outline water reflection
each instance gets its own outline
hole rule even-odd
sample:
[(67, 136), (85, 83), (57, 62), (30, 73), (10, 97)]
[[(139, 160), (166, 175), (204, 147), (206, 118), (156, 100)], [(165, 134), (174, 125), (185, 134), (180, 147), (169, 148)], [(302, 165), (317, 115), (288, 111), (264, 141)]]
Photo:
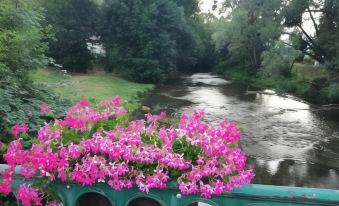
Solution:
[[(292, 99), (285, 97), (278, 96), (276, 95), (272, 95), (275, 93), (271, 90), (265, 90), (265, 94), (263, 94), (257, 93), (256, 96), (256, 101), (257, 103), (267, 107), (277, 107), (282, 109), (293, 110), (291, 111), (300, 110), (306, 110), (310, 108), (310, 106), (302, 102)], [(271, 96), (270, 94), (266, 94), (267, 93), (271, 93)]]
[[(197, 104), (201, 104), (201, 106), (205, 105), (209, 105), (210, 106), (209, 108), (220, 108), (229, 103), (229, 99), (220, 92), (218, 88), (206, 88), (202, 87), (204, 88), (192, 89), (192, 90), (189, 95), (188, 94), (185, 98), (190, 100), (196, 103)], [(209, 109), (207, 108), (200, 108), (203, 109)]]
[(231, 82), (224, 79), (217, 75), (211, 75), (213, 74), (208, 75), (202, 74), (195, 74), (189, 77), (193, 84), (198, 84), (213, 85), (223, 85), (231, 83)]
[(263, 160), (255, 159), (250, 158), (248, 162), (253, 166), (256, 174), (253, 183), (264, 184), (270, 184), (292, 186), (316, 187), (325, 188), (330, 188), (337, 189), (339, 184), (339, 170), (326, 166), (318, 164), (314, 164), (307, 162), (301, 162), (296, 160), (290, 159), (284, 159), (264, 161), (263, 165)]
[(273, 90), (266, 90), (260, 93), (246, 92), (259, 90), (245, 85), (232, 83), (216, 75), (206, 74), (198, 74), (185, 77), (179, 82), (159, 87), (144, 99), (143, 104), (152, 108), (152, 112), (158, 112), (165, 109), (169, 113), (190, 113), (198, 109), (203, 109), (206, 115), (205, 120), (213, 123), (228, 119), (238, 124), (242, 132), (241, 147), (250, 157), (250, 163), (254, 166), (256, 174), (255, 182), (263, 184), (291, 185), (302, 186), (312, 186), (330, 188), (339, 187), (338, 177), (339, 159), (339, 109), (320, 110), (291, 96), (277, 96)]
[(197, 202), (193, 203), (186, 206), (210, 206), (212, 205), (202, 202)]

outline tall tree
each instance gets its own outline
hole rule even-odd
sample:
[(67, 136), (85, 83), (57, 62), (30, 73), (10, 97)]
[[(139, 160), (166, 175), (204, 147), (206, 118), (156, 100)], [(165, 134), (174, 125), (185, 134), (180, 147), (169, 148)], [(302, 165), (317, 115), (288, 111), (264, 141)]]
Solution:
[(235, 1), (226, 1), (225, 6), (231, 6), (231, 12), (220, 20), (217, 30), (213, 36), (214, 42), (215, 40), (217, 50), (221, 51), (227, 49), (229, 52), (229, 59), (235, 63), (250, 69), (252, 73), (256, 73), (261, 65), (261, 55), (263, 51), (273, 45), (274, 41), (280, 37), (281, 20), (277, 14), (281, 7), (282, 2), (279, 0), (268, 1), (262, 0), (239, 0)]
[(177, 71), (178, 47), (178, 41), (185, 33), (185, 29), (186, 23), (183, 10), (174, 1), (158, 0), (151, 0), (147, 1), (137, 0), (128, 0), (124, 1), (114, 0), (109, 0), (106, 4), (104, 20), (106, 20), (102, 33), (103, 38), (107, 52), (107, 58), (108, 68), (118, 70), (133, 80), (145, 82), (162, 82), (170, 78), (174, 77)]
[(93, 0), (64, 0), (62, 1), (41, 1), (45, 8), (48, 14), (46, 17), (48, 24), (52, 25), (54, 29), (55, 35), (54, 41), (51, 40), (48, 55), (55, 59), (58, 64), (62, 64), (67, 69), (74, 72), (85, 72), (86, 70), (91, 68), (91, 56), (86, 44), (89, 37), (95, 34), (99, 17), (97, 3)]
[(339, 53), (339, 48), (337, 43), (339, 39), (339, 30), (337, 26), (339, 18), (339, 2), (335, 0), (289, 0), (287, 3), (283, 11), (284, 19), (284, 25), (289, 28), (293, 28), (293, 32), (285, 32), (293, 38), (298, 40), (294, 46), (305, 54), (322, 63), (326, 63), (329, 69), (339, 71), (339, 65), (337, 61)]

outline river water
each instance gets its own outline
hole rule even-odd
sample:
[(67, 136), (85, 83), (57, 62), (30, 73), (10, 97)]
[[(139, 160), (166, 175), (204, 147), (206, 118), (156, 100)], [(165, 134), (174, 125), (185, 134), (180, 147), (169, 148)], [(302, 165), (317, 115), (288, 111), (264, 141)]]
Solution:
[(191, 113), (195, 110), (204, 110), (206, 115), (205, 120), (212, 123), (220, 122), (225, 119), (237, 123), (242, 132), (242, 137), (240, 141), (241, 148), (248, 154), (248, 164), (253, 166), (256, 174), (253, 183), (292, 186), (300, 186), (339, 189), (339, 108), (320, 109), (307, 103), (301, 101), (289, 95), (283, 97), (276, 95), (274, 91), (268, 90), (256, 93), (246, 91), (255, 89), (226, 80), (219, 76), (207, 73), (203, 73), (183, 77), (175, 83), (159, 86), (142, 100), (142, 104), (151, 108), (153, 113), (165, 111), (169, 114)]

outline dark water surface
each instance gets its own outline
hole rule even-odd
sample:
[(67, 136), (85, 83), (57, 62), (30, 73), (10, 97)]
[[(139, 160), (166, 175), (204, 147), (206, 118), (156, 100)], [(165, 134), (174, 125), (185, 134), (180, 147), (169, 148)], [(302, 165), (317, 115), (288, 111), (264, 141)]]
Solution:
[(329, 188), (339, 188), (339, 108), (323, 109), (303, 102), (291, 96), (282, 97), (275, 95), (274, 91), (266, 90), (261, 93), (246, 94), (246, 90), (252, 90), (246, 86), (233, 83), (213, 74), (204, 73), (184, 77), (179, 81), (168, 85), (160, 86), (143, 99), (143, 105), (150, 107), (153, 112), (166, 111), (171, 114), (191, 113), (198, 109), (203, 109), (206, 115), (205, 120), (209, 122), (218, 122), (227, 119), (238, 124), (242, 131), (241, 147), (249, 156), (248, 163), (254, 167), (256, 175), (253, 183), (278, 185)]

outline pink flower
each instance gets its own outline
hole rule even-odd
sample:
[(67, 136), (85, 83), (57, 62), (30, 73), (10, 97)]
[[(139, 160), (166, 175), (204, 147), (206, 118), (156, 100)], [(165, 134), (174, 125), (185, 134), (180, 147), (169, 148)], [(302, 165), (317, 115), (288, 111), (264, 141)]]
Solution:
[(58, 140), (62, 138), (61, 133), (63, 132), (60, 129), (56, 128), (51, 128), (51, 126), (50, 125), (45, 123), (45, 126), (41, 127), (38, 133), (38, 138), (40, 142), (44, 142), (48, 140), (52, 140), (54, 139)]
[(89, 101), (86, 99), (84, 98), (80, 100), (78, 104), (83, 107), (88, 107), (89, 105)]
[[(22, 183), (19, 187), (18, 191), (17, 189), (17, 194), (16, 198), (21, 201), (21, 203), (25, 206), (42, 206), (41, 199), (39, 196), (39, 190), (31, 187), (32, 186), (27, 186), (23, 184)], [(31, 203), (33, 202), (34, 204)]]
[[(209, 198), (213, 195), (219, 195), (224, 191), (229, 191), (244, 184), (250, 183), (254, 176), (253, 169), (246, 169), (246, 154), (236, 145), (240, 137), (240, 132), (235, 124), (225, 121), (218, 125), (212, 125), (203, 121), (203, 112), (199, 111), (190, 116), (183, 114), (178, 126), (159, 123), (165, 116), (164, 112), (159, 115), (146, 114), (146, 119), (127, 122), (125, 118), (117, 118), (117, 116), (125, 115), (126, 111), (121, 105), (121, 97), (101, 101), (97, 108), (92, 108), (87, 100), (83, 99), (77, 104), (69, 108), (65, 117), (52, 123), (46, 124), (40, 128), (37, 137), (39, 141), (28, 150), (24, 149), (19, 139), (11, 142), (4, 157), (5, 161), (10, 165), (10, 169), (3, 172), (3, 180), (0, 184), (0, 193), (9, 193), (15, 166), (21, 165), (21, 172), (25, 178), (32, 178), (36, 172), (52, 181), (64, 181), (69, 180), (82, 185), (92, 185), (98, 183), (106, 183), (114, 189), (119, 190), (132, 187), (134, 182), (142, 192), (148, 192), (152, 189), (160, 189), (165, 188), (170, 178), (176, 178), (182, 194), (186, 195), (199, 193), (202, 197)], [(47, 197), (43, 192), (26, 185), (20, 185), (18, 192), (18, 199), (26, 206), (33, 204), (37, 206), (41, 205), (41, 197)], [(17, 125), (12, 127), (12, 134), (15, 136), (28, 131), (27, 124)], [(59, 203), (46, 201), (48, 206), (57, 206)], [(45, 107), (43, 111), (49, 111)]]
[(120, 107), (120, 108), (117, 109), (114, 114), (115, 114), (115, 116), (125, 115), (127, 113), (125, 109)]
[(122, 100), (120, 96), (117, 96), (113, 99), (108, 99), (100, 101), (100, 105), (103, 106), (111, 106), (116, 107), (121, 105)]
[(48, 104), (44, 103), (43, 102), (40, 106), (40, 112), (43, 113), (47, 113), (51, 112), (51, 110)]
[(23, 164), (25, 165), (21, 165), (20, 170), (21, 174), (27, 179), (32, 178), (36, 173), (36, 171), (31, 165), (27, 164)]
[(26, 159), (24, 159), (28, 156), (24, 155), (23, 156), (24, 152), (22, 150), (22, 145), (20, 141), (21, 140), (14, 140), (16, 141), (12, 141), (9, 145), (7, 151), (4, 155), (4, 158), (9, 165), (14, 167), (15, 165), (19, 165), (23, 163)]
[(18, 137), (20, 133), (25, 133), (29, 131), (27, 124), (18, 124), (14, 125), (11, 129), (11, 132), (13, 136)]
[(2, 194), (9, 195), (7, 194), (11, 193), (11, 191), (10, 184), (5, 182), (0, 182), (0, 194)]

